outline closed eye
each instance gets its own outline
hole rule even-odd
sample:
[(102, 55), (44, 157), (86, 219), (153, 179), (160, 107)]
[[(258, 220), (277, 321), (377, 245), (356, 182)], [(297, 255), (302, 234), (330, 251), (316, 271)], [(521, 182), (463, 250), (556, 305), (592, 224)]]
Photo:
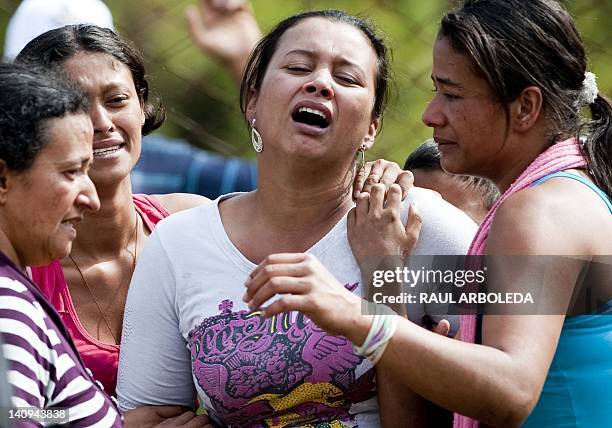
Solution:
[(341, 75), (336, 76), (337, 79), (346, 84), (353, 85), (359, 85), (359, 82), (353, 77), (349, 75), (343, 74)]
[(447, 93), (443, 93), (443, 96), (449, 100), (449, 101), (453, 101), (461, 99), (462, 97), (453, 94)]
[(124, 104), (128, 99), (128, 96), (124, 95), (118, 95), (112, 97), (108, 99), (107, 103), (110, 104), (114, 106), (120, 106)]
[(65, 170), (64, 169), (63, 173), (68, 179), (73, 180), (82, 175), (87, 174), (90, 168), (91, 164), (91, 158), (84, 158), (79, 165), (74, 164)]
[(286, 69), (291, 72), (296, 73), (306, 73), (310, 72), (310, 69), (304, 66), (287, 66)]
[[(442, 92), (442, 94), (444, 97), (450, 101), (454, 101), (458, 100), (462, 98), (461, 96), (455, 95), (451, 93), (446, 92)], [(431, 92), (438, 93), (438, 90), (439, 89), (435, 88), (431, 90), (433, 91)]]
[(64, 172), (65, 176), (70, 179), (74, 179), (80, 173), (80, 169), (70, 169), (65, 171)]

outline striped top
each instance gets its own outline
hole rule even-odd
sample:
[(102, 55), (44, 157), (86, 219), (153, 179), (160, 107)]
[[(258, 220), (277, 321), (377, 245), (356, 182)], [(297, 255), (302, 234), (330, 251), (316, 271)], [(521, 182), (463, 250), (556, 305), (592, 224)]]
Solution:
[[(86, 371), (57, 313), (29, 279), (0, 251), (0, 333), (2, 340), (2, 353), (8, 364), (7, 379), (12, 388), (12, 403), (15, 408), (34, 407), (39, 409), (60, 408), (68, 409), (70, 427), (123, 427), (122, 419), (115, 405)], [(22, 421), (16, 426), (42, 426), (34, 421)]]

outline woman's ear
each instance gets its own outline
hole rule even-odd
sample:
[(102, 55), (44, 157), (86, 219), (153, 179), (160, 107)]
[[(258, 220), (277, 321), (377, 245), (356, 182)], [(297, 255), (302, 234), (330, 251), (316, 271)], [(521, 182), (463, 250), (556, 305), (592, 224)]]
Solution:
[(0, 205), (2, 205), (6, 202), (8, 193), (10, 188), (10, 182), (13, 175), (9, 168), (7, 166), (4, 160), (0, 159)]
[(529, 86), (522, 90), (518, 97), (510, 103), (510, 123), (512, 128), (519, 132), (524, 132), (531, 129), (542, 115), (543, 105), (543, 96), (540, 88), (535, 86)]
[(380, 125), (380, 119), (378, 118), (374, 118), (370, 124), (368, 130), (368, 131), (364, 137), (362, 142), (368, 150), (372, 147), (375, 141), (375, 138)]

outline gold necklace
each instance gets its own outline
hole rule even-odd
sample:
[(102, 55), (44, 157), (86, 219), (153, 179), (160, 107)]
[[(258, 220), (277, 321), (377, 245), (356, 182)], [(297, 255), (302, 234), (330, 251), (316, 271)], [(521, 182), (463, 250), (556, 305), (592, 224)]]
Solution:
[[(83, 283), (89, 292), (96, 306), (98, 311), (114, 341), (116, 345), (121, 343), (115, 336), (109, 322), (100, 306), (99, 302), (88, 283), (87, 282), (83, 273), (70, 253), (68, 256), (77, 270), (81, 278)], [(135, 216), (136, 218), (135, 227), (129, 239), (125, 249), (132, 257), (132, 270), (131, 274), (133, 275), (135, 269), (138, 247), (138, 233), (139, 217), (137, 212), (135, 209)], [(135, 243), (134, 252), (129, 251), (128, 247), (129, 243), (135, 235)], [(123, 285), (123, 281), (120, 285), (120, 289)]]

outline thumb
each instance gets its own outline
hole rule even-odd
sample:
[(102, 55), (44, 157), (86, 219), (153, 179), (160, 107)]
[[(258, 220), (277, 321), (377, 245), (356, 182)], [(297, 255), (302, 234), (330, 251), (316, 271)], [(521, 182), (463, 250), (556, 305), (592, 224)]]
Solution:
[(347, 231), (349, 235), (350, 235), (356, 226), (356, 212), (355, 207), (352, 207), (348, 213), (347, 218)]
[(449, 333), (450, 329), (450, 323), (447, 319), (443, 319), (434, 327), (433, 332), (446, 337)]
[(408, 244), (404, 250), (412, 250), (416, 244), (418, 240), (422, 226), (422, 220), (419, 211), (417, 207), (417, 202), (413, 201), (409, 207), (408, 216), (405, 228), (407, 241), (407, 245)]

